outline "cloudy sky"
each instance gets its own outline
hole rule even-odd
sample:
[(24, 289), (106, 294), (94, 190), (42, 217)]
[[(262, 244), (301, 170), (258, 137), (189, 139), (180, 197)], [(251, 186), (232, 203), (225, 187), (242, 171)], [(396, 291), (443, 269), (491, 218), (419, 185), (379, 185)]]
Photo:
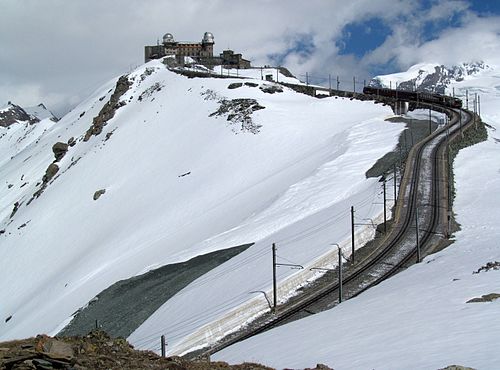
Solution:
[(23, 106), (34, 105), (43, 102), (58, 115), (65, 113), (104, 82), (126, 72), (143, 62), (143, 46), (153, 44), (168, 31), (179, 41), (200, 40), (206, 30), (214, 33), (216, 53), (228, 48), (241, 52), (256, 65), (284, 65), (299, 77), (307, 73), (319, 81), (330, 74), (340, 76), (341, 80), (367, 79), (377, 74), (397, 72), (419, 62), (433, 62), (451, 64), (464, 61), (483, 60), (493, 63), (500, 58), (500, 0), (254, 0), (250, 1), (228, 0), (0, 0), (0, 106), (9, 100)]

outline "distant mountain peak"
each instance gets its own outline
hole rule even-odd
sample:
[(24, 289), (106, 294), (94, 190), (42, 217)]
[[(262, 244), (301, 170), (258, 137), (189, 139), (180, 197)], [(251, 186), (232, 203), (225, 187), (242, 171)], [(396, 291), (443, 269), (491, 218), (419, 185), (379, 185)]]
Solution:
[(43, 103), (38, 104), (37, 106), (24, 108), (9, 101), (5, 105), (0, 108), (0, 127), (7, 127), (13, 124), (21, 122), (27, 122), (30, 124), (34, 124), (44, 119), (50, 119), (56, 123), (59, 119), (51, 112), (49, 111)]
[(7, 127), (13, 124), (20, 122), (29, 122), (31, 125), (41, 120), (30, 115), (21, 107), (9, 101), (7, 105), (3, 107), (0, 111), (0, 127)]
[(369, 86), (384, 88), (397, 88), (401, 90), (414, 91), (423, 91), (443, 94), (450, 83), (462, 81), (468, 77), (476, 75), (491, 68), (489, 65), (482, 61), (477, 61), (473, 62), (466, 62), (451, 66), (446, 66), (442, 64), (418, 64), (411, 67), (405, 72), (375, 77), (370, 82)]

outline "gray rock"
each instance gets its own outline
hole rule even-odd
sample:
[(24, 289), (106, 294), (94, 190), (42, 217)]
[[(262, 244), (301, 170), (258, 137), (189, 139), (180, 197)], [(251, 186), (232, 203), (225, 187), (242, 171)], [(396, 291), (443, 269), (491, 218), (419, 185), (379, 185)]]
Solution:
[(500, 294), (496, 293), (491, 293), (489, 294), (483, 295), (480, 297), (478, 297), (471, 299), (465, 303), (478, 303), (491, 302), (495, 300), (500, 298)]
[(106, 190), (104, 189), (100, 189), (95, 192), (93, 196), (93, 200), (97, 200), (99, 199), (101, 195), (105, 194)]
[(279, 85), (273, 85), (267, 84), (260, 87), (260, 89), (265, 93), (273, 94), (276, 93), (281, 93), (283, 92), (283, 88)]
[(228, 87), (228, 89), (234, 89), (239, 88), (243, 86), (243, 83), (231, 83)]
[(64, 157), (68, 150), (69, 145), (65, 143), (61, 142), (57, 142), (57, 143), (53, 145), (52, 150), (54, 154), (56, 162), (61, 160)]
[(59, 166), (57, 164), (53, 163), (49, 165), (44, 176), (43, 177), (43, 183), (47, 183), (56, 175), (59, 170)]

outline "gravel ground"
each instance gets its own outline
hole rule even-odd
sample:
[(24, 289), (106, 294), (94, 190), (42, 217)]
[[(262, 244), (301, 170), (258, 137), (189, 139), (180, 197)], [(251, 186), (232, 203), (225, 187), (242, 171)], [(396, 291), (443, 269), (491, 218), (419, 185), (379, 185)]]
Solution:
[[(385, 173), (392, 173), (396, 164), (398, 171), (402, 167), (413, 144), (417, 143), (429, 134), (429, 125), (427, 120), (408, 119), (401, 117), (394, 117), (387, 120), (391, 122), (401, 122), (406, 123), (407, 127), (400, 135), (398, 144), (394, 151), (388, 153), (378, 160), (366, 173), (366, 177), (378, 177)], [(437, 125), (433, 122), (431, 127), (433, 132), (437, 127)]]
[(140, 275), (116, 283), (100, 293), (90, 302), (88, 306), (78, 311), (71, 323), (60, 332), (58, 336), (67, 336), (84, 335), (96, 327), (96, 319), (99, 328), (114, 337), (127, 337), (164, 303), (179, 291), (196, 279), (214, 268), (246, 250), (251, 244), (243, 245), (202, 255), (185, 262), (167, 265)]

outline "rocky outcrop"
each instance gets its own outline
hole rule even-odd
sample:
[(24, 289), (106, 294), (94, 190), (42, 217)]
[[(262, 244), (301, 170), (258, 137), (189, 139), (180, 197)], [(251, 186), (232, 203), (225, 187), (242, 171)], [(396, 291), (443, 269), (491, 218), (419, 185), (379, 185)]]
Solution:
[(32, 124), (39, 122), (39, 119), (35, 117), (29, 115), (24, 109), (17, 105), (13, 104), (9, 102), (7, 107), (0, 110), (0, 127), (7, 127), (15, 123), (20, 122), (28, 122)]
[(240, 365), (232, 365), (222, 362), (212, 362), (208, 359), (204, 361), (189, 361), (179, 357), (161, 357), (150, 351), (136, 351), (124, 338), (112, 338), (102, 331), (94, 330), (87, 335), (80, 337), (52, 338), (45, 335), (40, 335), (35, 338), (0, 343), (0, 369), (18, 370), (37, 369), (70, 369), (79, 370), (112, 369), (128, 370), (147, 369), (155, 370), (166, 369), (185, 370), (234, 369), (247, 370), (272, 369), (261, 365), (248, 363)]
[(69, 145), (65, 143), (59, 142), (57, 142), (57, 143), (53, 145), (52, 150), (54, 154), (56, 163), (57, 162), (60, 161), (65, 155), (67, 153)]
[(260, 87), (260, 90), (264, 92), (265, 93), (273, 94), (276, 93), (282, 93), (283, 91), (283, 87), (277, 84), (265, 84)]
[(480, 297), (473, 298), (467, 301), (466, 303), (476, 303), (491, 302), (495, 300), (500, 298), (500, 294), (498, 293), (492, 293), (484, 295), (483, 295)]
[(230, 83), (232, 84), (228, 85), (228, 89), (234, 89), (239, 88), (243, 86), (243, 83)]
[(52, 179), (53, 179), (59, 170), (59, 166), (57, 164), (53, 163), (51, 164), (50, 164), (46, 170), (45, 174), (42, 179), (43, 183), (46, 184)]
[(241, 131), (245, 132), (258, 133), (261, 126), (253, 122), (252, 117), (252, 113), (258, 110), (264, 109), (266, 108), (262, 106), (254, 99), (242, 98), (240, 99), (231, 99), (233, 100), (223, 99), (219, 101), (220, 105), (218, 110), (209, 115), (212, 116), (226, 116), (231, 125), (237, 124), (241, 126)]
[(120, 103), (120, 97), (129, 89), (132, 84), (128, 79), (128, 75), (124, 75), (119, 78), (116, 84), (115, 90), (111, 96), (109, 101), (104, 105), (97, 116), (93, 118), (92, 124), (85, 134), (84, 141), (88, 141), (91, 136), (95, 136), (99, 135), (102, 131), (104, 126), (108, 123), (109, 120), (113, 118), (117, 109), (126, 104), (126, 103), (122, 101)]
[(481, 272), (487, 272), (491, 270), (499, 270), (500, 268), (500, 262), (496, 261), (492, 262), (489, 262), (485, 265), (480, 267), (478, 270), (473, 272), (473, 274), (478, 274)]
[(106, 190), (104, 189), (100, 189), (95, 192), (93, 196), (93, 200), (97, 200), (99, 199), (101, 195), (105, 194)]

